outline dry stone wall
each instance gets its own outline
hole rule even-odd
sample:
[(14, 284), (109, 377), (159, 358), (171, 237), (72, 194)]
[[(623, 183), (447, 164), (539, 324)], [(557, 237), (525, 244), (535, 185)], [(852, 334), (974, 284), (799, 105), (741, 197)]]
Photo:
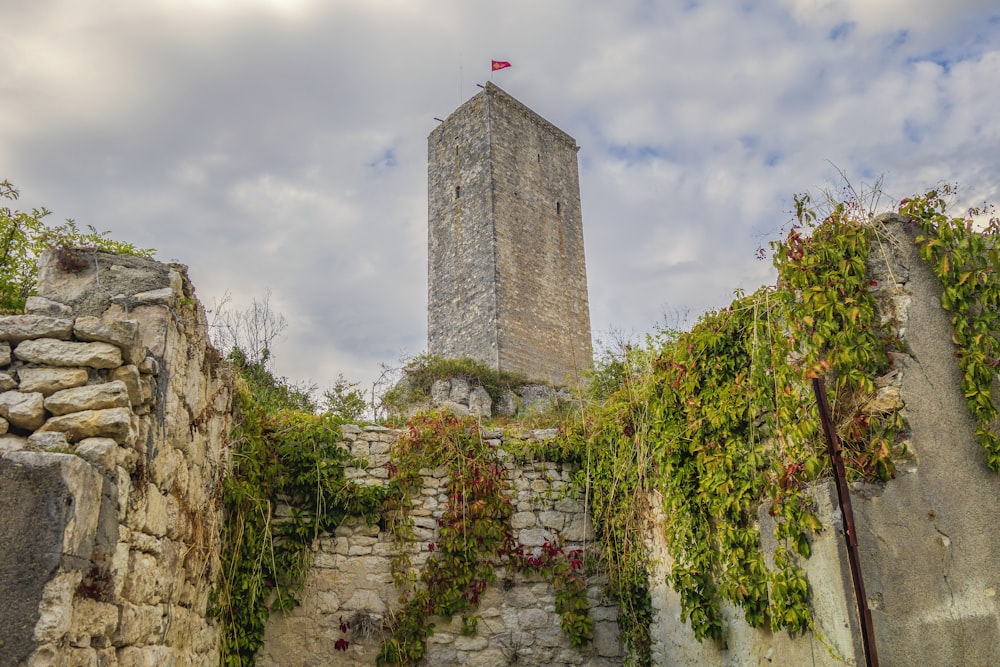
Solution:
[(208, 343), (205, 315), (182, 266), (93, 251), (64, 251), (43, 257), (38, 296), (28, 299), (26, 314), (0, 318), (0, 547), (0, 665), (132, 667), (218, 665), (218, 629), (205, 617), (209, 593), (219, 567), (219, 486), (224, 469), (223, 448), (228, 431), (229, 389)]
[[(292, 667), (312, 665), (374, 665), (380, 643), (390, 630), (399, 605), (390, 562), (400, 553), (406, 554), (415, 573), (432, 555), (431, 547), (437, 540), (438, 521), (447, 505), (447, 470), (421, 470), (423, 484), (412, 508), (414, 540), (400, 547), (389, 530), (348, 519), (332, 535), (318, 539), (313, 549), (313, 564), (298, 609), (271, 616), (257, 664), (267, 667)], [(508, 664), (609, 666), (622, 664), (616, 609), (602, 600), (603, 577), (595, 574), (588, 579), (589, 614), (594, 621), (594, 642), (581, 650), (572, 647), (561, 629), (552, 588), (544, 579), (500, 572), (497, 585), (488, 588), (481, 599), (475, 635), (464, 631), (461, 618), (430, 618), (436, 628), (428, 643), (427, 663), (440, 666), (479, 665), (483, 667)], [(550, 463), (508, 463), (515, 513), (511, 522), (516, 538), (527, 550), (540, 552), (544, 544), (561, 542), (564, 548), (594, 552), (594, 537), (584, 502), (571, 488), (573, 469)], [(344, 445), (370, 464), (364, 469), (348, 469), (348, 477), (361, 484), (384, 484), (388, 479), (389, 448), (400, 432), (380, 427), (344, 426)], [(530, 432), (529, 437), (537, 439), (555, 438), (555, 430)], [(486, 434), (502, 449), (504, 435), (499, 431)]]

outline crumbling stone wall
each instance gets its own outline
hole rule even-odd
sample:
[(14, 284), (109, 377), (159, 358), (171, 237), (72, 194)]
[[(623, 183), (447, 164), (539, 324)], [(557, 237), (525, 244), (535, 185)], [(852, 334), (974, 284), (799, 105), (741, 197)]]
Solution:
[(223, 448), (229, 428), (229, 391), (208, 343), (206, 318), (182, 266), (88, 250), (51, 253), (42, 258), (38, 296), (28, 299), (26, 314), (0, 318), (0, 537), (0, 666), (95, 665), (107, 666), (218, 665), (218, 629), (205, 617), (209, 593), (219, 568), (219, 486), (224, 469)]
[[(124, 667), (218, 665), (218, 632), (205, 610), (219, 567), (219, 487), (224, 471), (230, 400), (228, 385), (208, 345), (205, 316), (182, 266), (88, 251), (67, 257), (51, 255), (43, 261), (39, 297), (28, 300), (27, 314), (0, 319), (0, 667), (63, 665)], [(868, 408), (878, 411), (903, 406), (910, 429), (906, 455), (897, 458), (897, 477), (884, 485), (854, 484), (852, 495), (868, 596), (882, 665), (1000, 665), (1000, 616), (994, 563), (1000, 562), (1000, 538), (993, 525), (1000, 514), (1000, 476), (988, 469), (963, 398), (947, 314), (940, 307), (941, 286), (919, 258), (903, 222), (890, 220), (868, 266), (884, 326), (907, 343)], [(811, 490), (824, 531), (813, 538), (812, 558), (802, 562), (810, 581), (817, 630), (795, 638), (748, 627), (739, 609), (724, 608), (723, 640), (698, 643), (681, 615), (678, 597), (665, 583), (669, 562), (657, 516), (650, 531), (653, 665), (820, 665), (863, 664), (840, 516), (829, 481)], [(384, 528), (346, 521), (333, 535), (317, 539), (301, 608), (271, 617), (259, 665), (372, 664), (398, 604), (390, 565), (399, 548)], [(588, 579), (595, 641), (582, 651), (571, 647), (559, 628), (552, 589), (545, 581), (514, 575), (485, 592), (476, 635), (463, 634), (460, 620), (436, 619), (427, 664), (456, 665), (540, 664), (605, 666), (622, 664), (615, 608), (604, 603), (599, 572)], [(585, 505), (569, 486), (573, 469), (539, 462), (517, 465), (511, 461), (517, 539), (530, 550), (560, 539), (566, 548), (594, 549)], [(404, 547), (415, 569), (426, 563), (444, 505), (445, 471), (427, 469), (413, 509), (415, 540)], [(384, 484), (394, 430), (346, 426), (343, 442), (369, 466), (348, 472), (360, 484)], [(474, 409), (471, 389), (439, 384), (432, 399)], [(763, 508), (759, 516), (765, 554), (773, 553), (771, 518)], [(488, 435), (502, 448), (506, 437), (496, 431)]]
[[(313, 550), (313, 564), (303, 592), (301, 606), (289, 612), (272, 615), (257, 663), (264, 667), (293, 667), (317, 664), (317, 658), (325, 665), (374, 665), (381, 640), (386, 637), (398, 606), (398, 592), (393, 583), (390, 560), (400, 552), (390, 531), (349, 519), (332, 535), (318, 539)], [(594, 642), (581, 650), (573, 648), (561, 630), (552, 587), (541, 578), (501, 573), (498, 585), (488, 588), (473, 614), (479, 616), (476, 635), (463, 634), (461, 618), (430, 618), (436, 628), (428, 643), (427, 664), (445, 666), (474, 665), (485, 667), (508, 664), (612, 666), (622, 663), (622, 652), (618, 642), (617, 610), (602, 600), (603, 577), (593, 574), (588, 580), (589, 613), (594, 622)], [(561, 542), (564, 549), (581, 549), (592, 553), (594, 536), (584, 502), (571, 488), (572, 468), (549, 463), (516, 464), (512, 461), (507, 465), (514, 492), (512, 526), (519, 543), (538, 552), (546, 542)], [(413, 505), (414, 540), (403, 548), (416, 572), (431, 555), (429, 545), (437, 541), (438, 521), (446, 506), (447, 469), (422, 470), (423, 486)], [(365, 469), (350, 469), (347, 475), (359, 484), (383, 484), (388, 478), (388, 451), (400, 432), (380, 427), (344, 426), (344, 444), (369, 463)], [(536, 439), (555, 438), (555, 431), (533, 431), (527, 436)], [(504, 437), (500, 430), (486, 433), (502, 449)]]

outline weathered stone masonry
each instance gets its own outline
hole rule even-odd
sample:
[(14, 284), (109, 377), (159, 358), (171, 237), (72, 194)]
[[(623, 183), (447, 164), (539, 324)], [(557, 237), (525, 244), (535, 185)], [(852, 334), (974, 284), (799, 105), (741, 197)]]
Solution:
[[(219, 484), (225, 469), (230, 394), (207, 343), (205, 318), (182, 267), (102, 253), (86, 253), (83, 264), (50, 256), (42, 268), (41, 297), (29, 300), (27, 315), (0, 318), (0, 523), (0, 667), (58, 665), (96, 667), (217, 666), (219, 633), (204, 611), (219, 568)], [(897, 221), (884, 230), (868, 265), (884, 326), (907, 342), (868, 408), (878, 410), (903, 405), (910, 428), (906, 457), (897, 458), (897, 477), (884, 485), (855, 485), (852, 493), (868, 596), (882, 665), (1000, 665), (999, 538), (994, 526), (1000, 513), (1000, 477), (988, 469), (963, 398), (947, 314), (940, 307), (941, 285), (918, 257), (908, 232)], [(722, 641), (698, 643), (681, 617), (678, 596), (666, 585), (667, 559), (662, 530), (651, 529), (652, 664), (713, 666), (834, 665), (863, 664), (839, 518), (828, 482), (812, 489), (824, 530), (814, 538), (807, 568), (817, 631), (794, 638), (748, 627), (740, 610), (726, 606)], [(397, 604), (389, 563), (397, 548), (387, 531), (349, 521), (314, 545), (314, 563), (299, 610), (272, 616), (259, 660), (262, 665), (371, 665)], [(489, 590), (481, 603), (476, 636), (463, 635), (460, 620), (436, 619), (428, 665), (619, 665), (615, 609), (602, 600), (600, 576), (589, 581), (595, 642), (583, 651), (572, 649), (562, 634), (547, 582), (517, 577)], [(513, 525), (520, 542), (532, 548), (561, 537), (567, 547), (593, 548), (583, 500), (569, 491), (571, 470), (542, 462), (509, 467), (516, 503)], [(358, 483), (383, 484), (394, 431), (377, 427), (344, 427), (344, 443), (369, 466), (349, 472)], [(417, 539), (408, 547), (413, 568), (425, 563), (443, 505), (444, 471), (427, 470), (413, 512)], [(764, 553), (772, 553), (770, 518), (765, 508), (759, 513)]]
[(125, 667), (163, 665), (215, 667), (219, 661), (217, 628), (206, 617), (207, 598), (219, 568), (219, 486), (225, 467), (222, 448), (229, 428), (229, 389), (208, 345), (205, 315), (182, 266), (91, 251), (49, 254), (42, 263), (39, 297), (29, 298), (26, 315), (0, 317), (0, 517), (0, 665)]
[(562, 386), (579, 382), (581, 370), (590, 367), (592, 354), (576, 144), (574, 139), (489, 82), (483, 91), (466, 102), (429, 135), (428, 192), (429, 262), (428, 351), (448, 357), (470, 356), (500, 370), (521, 371), (531, 378)]
[[(391, 576), (390, 560), (399, 552), (390, 531), (349, 519), (331, 536), (320, 538), (314, 547), (313, 562), (299, 608), (271, 618), (257, 664), (267, 667), (292, 667), (312, 665), (372, 665), (397, 609), (398, 594)], [(431, 618), (436, 630), (429, 640), (427, 664), (446, 666), (523, 664), (534, 665), (582, 665), (604, 667), (621, 664), (616, 608), (603, 602), (603, 578), (595, 575), (589, 579), (590, 616), (594, 621), (594, 642), (581, 650), (572, 647), (562, 631), (551, 585), (538, 577), (502, 576), (497, 585), (487, 589), (477, 610), (469, 613), (480, 616), (475, 636), (463, 635), (461, 618)], [(584, 503), (571, 489), (572, 468), (541, 462), (516, 465), (512, 462), (507, 465), (513, 489), (514, 514), (511, 523), (518, 541), (528, 549), (539, 551), (544, 543), (561, 541), (565, 549), (594, 550), (593, 534)], [(415, 572), (432, 556), (429, 545), (437, 541), (437, 520), (446, 508), (447, 469), (422, 470), (423, 485), (411, 511), (414, 521), (414, 540), (406, 549)], [(348, 476), (359, 484), (384, 484), (388, 477), (389, 448), (400, 432), (380, 427), (344, 426), (345, 446), (370, 464), (364, 469), (349, 469)], [(504, 436), (499, 430), (485, 433), (496, 446), (503, 448)], [(526, 437), (540, 439), (555, 437), (555, 430), (529, 432)], [(336, 650), (340, 639), (348, 643), (346, 650)]]

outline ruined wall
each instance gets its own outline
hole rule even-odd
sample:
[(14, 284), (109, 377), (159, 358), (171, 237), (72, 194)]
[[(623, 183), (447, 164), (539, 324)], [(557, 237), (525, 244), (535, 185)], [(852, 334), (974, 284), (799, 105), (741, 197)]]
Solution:
[[(205, 615), (209, 592), (219, 570), (219, 485), (224, 471), (230, 395), (207, 342), (205, 317), (182, 267), (99, 252), (44, 261), (38, 298), (29, 299), (27, 315), (0, 317), (0, 592), (0, 665), (211, 666), (218, 664), (218, 631)], [(910, 427), (907, 455), (897, 460), (897, 477), (884, 485), (856, 484), (852, 493), (863, 568), (882, 665), (1000, 665), (1000, 608), (996, 596), (1000, 542), (994, 523), (1000, 512), (1000, 476), (988, 469), (963, 398), (947, 314), (941, 308), (939, 282), (917, 256), (909, 232), (897, 221), (882, 234), (869, 268), (884, 325), (906, 342), (908, 353), (895, 353), (895, 369), (879, 381), (871, 411), (902, 405)], [(810, 582), (817, 631), (796, 638), (748, 627), (740, 610), (726, 607), (722, 640), (698, 643), (681, 617), (678, 597), (666, 584), (667, 552), (656, 516), (650, 533), (653, 665), (824, 665), (863, 664), (850, 576), (832, 484), (825, 480), (810, 490), (825, 530), (813, 538), (812, 558), (802, 562)], [(398, 548), (383, 528), (346, 521), (334, 534), (317, 540), (301, 608), (271, 617), (259, 665), (372, 665), (398, 603), (389, 565)], [(615, 610), (602, 599), (600, 573), (593, 573), (588, 581), (595, 642), (581, 651), (571, 647), (559, 627), (552, 589), (545, 581), (516, 575), (485, 592), (476, 636), (462, 633), (461, 620), (434, 619), (428, 665), (621, 665)], [(570, 491), (571, 469), (545, 463), (510, 464), (516, 511), (511, 522), (520, 543), (532, 549), (561, 538), (566, 549), (594, 550), (584, 500)], [(416, 540), (407, 546), (415, 569), (427, 560), (444, 504), (445, 471), (427, 470), (413, 510)], [(398, 433), (382, 427), (343, 427), (344, 443), (369, 466), (348, 473), (363, 484), (385, 484), (389, 448)], [(773, 553), (771, 518), (763, 507), (759, 515), (765, 554)], [(452, 383), (436, 389), (450, 400), (461, 394)], [(502, 433), (489, 434), (502, 448)]]
[[(389, 531), (349, 519), (333, 535), (320, 538), (314, 546), (312, 567), (303, 592), (301, 606), (289, 612), (272, 615), (257, 663), (263, 667), (304, 667), (308, 665), (374, 665), (381, 640), (387, 636), (399, 597), (391, 576), (390, 560), (399, 551)], [(594, 621), (594, 643), (580, 650), (572, 647), (561, 629), (551, 585), (539, 578), (502, 574), (497, 586), (488, 587), (474, 613), (481, 617), (475, 636), (463, 635), (461, 618), (431, 618), (436, 630), (428, 642), (427, 663), (443, 667), (473, 665), (485, 667), (508, 664), (609, 666), (622, 664), (615, 608), (602, 602), (603, 577), (595, 574), (588, 579), (591, 617)], [(593, 535), (582, 499), (570, 491), (571, 469), (549, 463), (508, 464), (514, 495), (512, 526), (519, 543), (536, 552), (546, 543), (561, 540), (564, 549), (593, 550)], [(437, 541), (437, 521), (446, 507), (447, 470), (422, 470), (423, 487), (413, 506), (415, 540), (405, 548), (416, 571), (431, 557), (430, 545)], [(399, 432), (384, 428), (344, 426), (342, 435), (354, 455), (368, 459), (369, 468), (348, 470), (348, 476), (360, 484), (383, 484), (388, 478), (388, 451)], [(555, 430), (532, 432), (530, 438), (553, 438)], [(499, 448), (503, 445), (501, 432), (486, 433)]]
[(483, 91), (465, 103), (430, 134), (428, 175), (429, 275), (428, 344), (430, 352), (450, 357), (471, 356), (501, 370), (521, 371), (529, 377), (559, 385), (579, 382), (581, 370), (590, 366), (592, 355), (577, 159), (578, 146), (572, 138), (491, 83)]
[(0, 537), (0, 665), (211, 666), (218, 665), (217, 629), (205, 616), (210, 588), (219, 569), (219, 486), (224, 469), (223, 446), (228, 432), (229, 392), (208, 344), (206, 320), (183, 266), (93, 251), (62, 252), (43, 257), (38, 297), (28, 299), (27, 314), (0, 318)]
[[(851, 494), (868, 606), (871, 610), (881, 665), (1000, 665), (1000, 605), (996, 597), (1000, 542), (994, 523), (1000, 514), (1000, 475), (989, 470), (962, 392), (948, 314), (940, 306), (941, 286), (929, 267), (921, 262), (910, 231), (899, 217), (885, 216), (885, 227), (869, 259), (869, 272), (884, 327), (904, 340), (910, 353), (894, 353), (894, 369), (878, 382), (879, 388), (868, 409), (875, 411), (901, 405), (910, 429), (906, 455), (897, 460), (897, 477), (884, 484), (854, 484)], [(824, 530), (813, 539), (813, 557), (801, 562), (809, 578), (817, 631), (797, 638), (748, 627), (740, 610), (726, 606), (723, 640), (697, 643), (688, 625), (681, 622), (679, 597), (663, 583), (670, 563), (664, 558), (653, 564), (651, 578), (654, 612), (654, 665), (732, 666), (865, 664), (840, 514), (832, 481), (826, 480), (811, 490)], [(766, 555), (773, 553), (773, 524), (764, 507), (760, 513), (762, 540)], [(667, 554), (659, 533), (653, 533), (661, 554)]]

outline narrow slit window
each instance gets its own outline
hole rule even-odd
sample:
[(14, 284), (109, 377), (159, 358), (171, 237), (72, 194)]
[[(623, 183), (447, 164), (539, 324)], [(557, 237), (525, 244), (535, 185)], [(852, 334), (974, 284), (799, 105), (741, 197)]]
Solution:
[(461, 194), (461, 188), (460, 186), (456, 186), (455, 191), (455, 197), (456, 199), (460, 198)]
[(556, 206), (556, 211), (557, 215), (560, 215), (561, 213), (561, 203), (557, 201)]

